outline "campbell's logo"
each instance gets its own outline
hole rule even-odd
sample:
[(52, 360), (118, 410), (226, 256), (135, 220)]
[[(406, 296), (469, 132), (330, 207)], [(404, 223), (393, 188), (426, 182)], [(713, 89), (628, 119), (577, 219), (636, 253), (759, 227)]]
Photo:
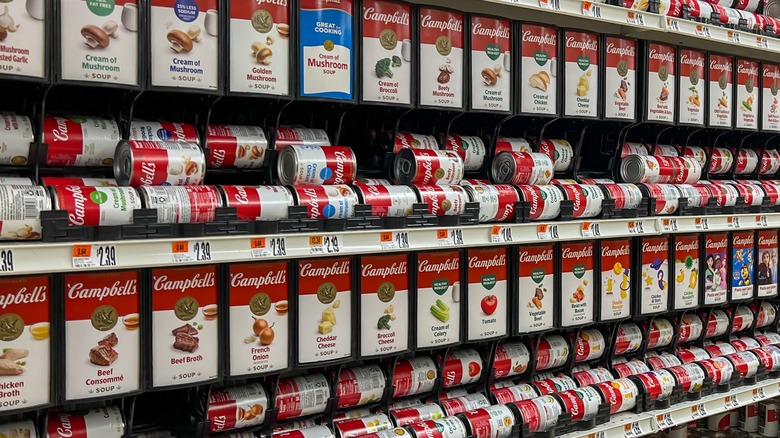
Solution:
[(780, 79), (780, 70), (775, 67), (770, 68), (764, 67), (763, 70), (763, 76), (775, 79)]
[(618, 248), (613, 248), (605, 245), (602, 249), (602, 257), (611, 257), (630, 256), (630, 245), (626, 244)]
[(173, 127), (174, 129), (172, 133), (180, 142), (183, 142), (187, 140), (187, 138), (184, 131), (184, 127), (183, 124), (179, 123), (173, 123)]
[(773, 245), (777, 245), (778, 241), (778, 237), (777, 236), (773, 236), (769, 238), (759, 235), (759, 245), (765, 246), (764, 245), (768, 246)]
[(735, 235), (733, 240), (733, 244), (736, 246), (752, 246), (754, 241), (753, 242), (753, 237), (754, 236), (750, 235), (747, 237), (743, 238), (739, 237), (741, 236)]
[(477, 268), (488, 269), (496, 267), (502, 267), (506, 266), (506, 255), (497, 255), (488, 259), (483, 259), (475, 256), (469, 258), (469, 268)]
[(73, 436), (72, 424), (71, 419), (71, 414), (63, 413), (58, 415), (59, 423), (60, 423), (57, 427), (56, 432), (59, 436), (65, 438)]
[(745, 64), (739, 63), (738, 66), (738, 73), (740, 74), (744, 74), (752, 76), (758, 76), (758, 66), (755, 64)]
[(68, 290), (67, 295), (69, 299), (97, 299), (101, 301), (106, 298), (134, 295), (137, 294), (137, 279), (132, 279), (122, 282), (118, 280), (109, 286), (86, 288), (83, 283), (76, 283), (71, 285)]
[(675, 57), (673, 52), (667, 53), (660, 52), (655, 49), (651, 49), (648, 54), (648, 58), (670, 63), (674, 63)]
[(9, 293), (0, 295), (0, 309), (5, 309), (9, 306), (13, 306), (27, 304), (43, 303), (47, 301), (47, 294), (48, 286), (37, 286), (31, 289), (25, 286), (14, 293)]
[(384, 277), (398, 275), (407, 275), (407, 262), (400, 262), (398, 263), (394, 263), (390, 266), (380, 267), (382, 268), (376, 268), (371, 264), (364, 265), (362, 269), (362, 277)]
[(579, 403), (580, 401), (578, 397), (575, 397), (573, 393), (569, 391), (565, 391), (558, 394), (568, 399), (570, 407), (570, 412), (573, 418), (577, 418), (579, 411)]
[(329, 266), (315, 266), (311, 263), (305, 263), (300, 266), (299, 273), (300, 277), (319, 277), (324, 278), (336, 275), (348, 275), (350, 272), (350, 265), (349, 261), (343, 261), (339, 262), (335, 262)]
[(308, 205), (311, 212), (311, 217), (320, 217), (319, 204), (319, 199), (318, 194), (316, 189), (312, 188), (303, 188), (303, 193), (309, 200)]
[(407, 135), (403, 134), (397, 133), (395, 139), (396, 137), (396, 142), (400, 142), (401, 145), (401, 149), (408, 149), (412, 148), (411, 144), (409, 142), (409, 138), (408, 140)]
[(410, 18), (407, 12), (396, 11), (392, 13), (383, 13), (377, 12), (375, 8), (369, 7), (364, 10), (364, 20), (368, 21), (379, 22), (386, 24), (396, 24), (404, 26), (408, 26), (410, 22)]
[(239, 287), (260, 289), (261, 287), (275, 285), (281, 285), (287, 283), (287, 271), (283, 270), (275, 271), (269, 270), (262, 276), (255, 275), (247, 276), (242, 272), (232, 273), (230, 283), (231, 287)]
[(246, 190), (243, 186), (235, 186), (236, 188), (236, 193), (234, 196), (234, 198), (239, 204), (246, 205), (249, 203), (248, 196)]
[(510, 29), (507, 27), (499, 24), (496, 28), (487, 28), (483, 26), (481, 22), (475, 22), (472, 26), (472, 35), (478, 35), (493, 38), (506, 39), (510, 39)]
[(258, 6), (265, 4), (273, 5), (278, 6), (287, 7), (288, 3), (288, 0), (255, 0)]
[(226, 156), (226, 154), (224, 150), (218, 149), (214, 149), (213, 151), (214, 163), (214, 167), (218, 168), (223, 166), (222, 165), (224, 164), (224, 160)]
[(455, 18), (451, 18), (447, 21), (437, 20), (433, 18), (429, 15), (424, 15), (421, 19), (420, 23), (422, 27), (427, 28), (437, 29), (443, 32), (444, 31), (462, 32), (463, 21)]
[(573, 251), (571, 248), (567, 247), (563, 248), (562, 253), (562, 257), (566, 259), (579, 259), (593, 256), (593, 246), (589, 246), (577, 251)]
[(459, 270), (459, 258), (455, 257), (440, 263), (431, 263), (425, 259), (418, 261), (418, 272), (430, 272), (441, 273), (445, 271), (454, 271)]
[(522, 35), (522, 41), (529, 43), (536, 43), (542, 45), (557, 45), (557, 35), (553, 34), (535, 34), (530, 31), (524, 31)]
[(693, 241), (689, 243), (684, 243), (680, 241), (677, 241), (675, 245), (675, 250), (678, 252), (691, 252), (698, 251), (698, 242), (694, 241)]
[(153, 185), (154, 181), (154, 178), (156, 170), (156, 164), (152, 162), (143, 162), (141, 168), (141, 175), (140, 180), (142, 184), (147, 185)]
[(732, 64), (726, 61), (721, 63), (720, 64), (717, 60), (713, 60), (711, 61), (710, 62), (710, 69), (713, 70), (717, 70), (725, 72), (731, 72), (732, 70)]
[(212, 423), (214, 427), (215, 431), (220, 431), (225, 430), (227, 420), (225, 415), (220, 415), (213, 418), (211, 418)]
[(74, 206), (73, 212), (68, 214), (69, 222), (73, 225), (84, 225), (86, 210), (85, 212), (86, 198), (83, 193), (82, 187), (78, 186), (66, 186), (65, 190), (71, 193)]
[(566, 41), (566, 48), (580, 49), (584, 51), (598, 51), (598, 41), (594, 39), (590, 39), (582, 41), (578, 40), (573, 37), (568, 37)]
[(424, 172), (424, 177), (425, 181), (429, 181), (429, 182), (433, 180), (433, 160), (431, 159), (424, 159), (422, 163), (423, 168)]
[(506, 203), (502, 212), (500, 216), (498, 216), (496, 220), (500, 222), (508, 219), (514, 212), (514, 204), (510, 203)]
[(176, 280), (169, 280), (168, 275), (160, 275), (154, 282), (154, 291), (178, 291), (183, 293), (190, 289), (198, 288), (215, 287), (215, 273), (210, 272), (202, 276), (199, 272), (191, 278)]
[(613, 43), (608, 43), (606, 50), (608, 54), (614, 54), (622, 56), (631, 58), (635, 57), (635, 52), (636, 50), (634, 46), (617, 46)]
[(533, 213), (537, 212), (539, 205), (538, 205), (540, 197), (536, 190), (536, 186), (532, 186), (526, 190), (524, 187), (523, 191), (526, 196), (530, 196), (531, 205), (529, 210)]
[(655, 245), (648, 243), (650, 242), (645, 242), (642, 249), (644, 253), (654, 253), (666, 251), (668, 250), (668, 242), (664, 241)]
[(532, 254), (528, 253), (530, 252), (524, 251), (519, 253), (519, 259), (520, 263), (531, 263), (548, 262), (553, 260), (553, 250), (546, 250), (538, 253)]
[(334, 183), (347, 183), (348, 181), (344, 178), (345, 172), (345, 163), (348, 159), (347, 155), (342, 151), (336, 151), (334, 155), (336, 159), (336, 166), (334, 174)]
[(58, 117), (55, 117), (56, 127), (52, 132), (55, 139), (61, 141), (67, 141), (69, 138), (67, 123), (67, 119)]
[(704, 57), (690, 57), (686, 54), (681, 54), (680, 59), (680, 63), (689, 66), (703, 68), (704, 66)]
[(578, 186), (565, 186), (565, 191), (570, 195), (570, 199), (573, 203), (573, 208), (575, 212), (580, 211), (582, 202), (582, 194)]
[(709, 249), (725, 249), (727, 246), (727, 242), (724, 238), (724, 240), (714, 241), (710, 239), (706, 239), (706, 247)]

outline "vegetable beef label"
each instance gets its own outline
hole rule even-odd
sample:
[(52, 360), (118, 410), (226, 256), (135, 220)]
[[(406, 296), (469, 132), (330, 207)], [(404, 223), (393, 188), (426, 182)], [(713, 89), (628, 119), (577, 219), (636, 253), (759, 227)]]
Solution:
[(417, 279), (418, 290), (417, 295), (417, 312), (416, 316), (417, 330), (417, 348), (421, 348), (446, 345), (459, 342), (461, 315), (460, 255), (460, 251), (448, 251), (444, 252), (423, 252), (418, 254)]
[(655, 121), (673, 123), (675, 119), (676, 83), (676, 74), (677, 54), (675, 46), (653, 43), (648, 43), (648, 74), (646, 118), (650, 121)]
[(554, 286), (555, 266), (553, 245), (541, 245), (539, 246), (526, 246), (518, 248), (519, 262), (519, 275), (518, 306), (519, 314), (517, 332), (522, 333), (534, 332), (548, 329), (553, 327), (556, 304), (556, 298)]
[(634, 119), (636, 115), (636, 58), (637, 44), (635, 40), (608, 36), (605, 40), (606, 59), (605, 100), (605, 117), (615, 119)]
[(361, 258), (361, 326), (360, 333), (361, 357), (384, 355), (407, 350), (411, 323), (409, 319), (409, 283), (408, 254), (396, 254), (385, 256), (367, 256)]

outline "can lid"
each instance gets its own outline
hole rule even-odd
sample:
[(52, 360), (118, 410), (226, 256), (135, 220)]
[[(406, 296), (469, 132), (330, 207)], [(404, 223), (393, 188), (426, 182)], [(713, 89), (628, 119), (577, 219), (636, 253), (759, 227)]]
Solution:
[(636, 155), (630, 155), (622, 160), (620, 167), (620, 175), (623, 182), (630, 183), (640, 183), (645, 173), (645, 169), (646, 163), (642, 156)]

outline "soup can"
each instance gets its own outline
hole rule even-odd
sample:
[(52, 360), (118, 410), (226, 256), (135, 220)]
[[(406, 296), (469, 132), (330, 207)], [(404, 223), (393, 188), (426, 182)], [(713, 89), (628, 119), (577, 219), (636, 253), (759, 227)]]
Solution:
[(532, 384), (540, 395), (545, 395), (554, 394), (562, 391), (576, 388), (577, 384), (571, 377), (561, 374), (557, 376), (542, 378), (532, 381)]
[(385, 389), (386, 377), (381, 367), (377, 365), (370, 365), (359, 367), (340, 370), (336, 391), (338, 398), (338, 409), (358, 406), (374, 402), (378, 402), (382, 399)]
[(273, 434), (273, 438), (335, 438), (335, 434), (333, 432), (328, 426), (320, 425), (311, 425), (311, 426), (299, 429), (288, 430)]
[[(655, 215), (665, 215), (675, 213), (679, 207), (679, 200), (682, 194), (675, 184), (657, 184), (649, 183), (647, 184), (639, 184), (638, 187), (645, 197), (655, 199)], [(709, 198), (709, 190), (707, 195)]]
[(688, 206), (695, 207), (703, 207), (707, 205), (708, 201), (711, 196), (711, 192), (707, 186), (698, 184), (697, 185), (685, 184), (674, 185), (679, 192), (681, 198), (685, 198)]
[(34, 141), (34, 133), (32, 121), (29, 117), (22, 115), (18, 115), (12, 112), (0, 112), (0, 164), (5, 165), (25, 165), (29, 164), (31, 143)]
[(591, 368), (587, 366), (580, 367), (575, 367), (572, 371), (572, 376), (580, 387), (588, 386), (597, 383), (613, 380), (614, 378), (613, 374), (605, 368), (601, 367)]
[(465, 168), (463, 161), (455, 151), (439, 150), (415, 149), (402, 149), (396, 156), (394, 166), (395, 178), (399, 184), (432, 185), (449, 184), (456, 184), (463, 179)]
[[(759, 157), (757, 151), (750, 149), (740, 149), (736, 154), (736, 159), (734, 173), (738, 175), (742, 175), (751, 174), (755, 171), (759, 164)], [(746, 0), (749, 1), (754, 1), (758, 4), (758, 0)]]
[(625, 359), (621, 362), (615, 362), (619, 358), (614, 358), (612, 367), (615, 372), (619, 378), (625, 378), (633, 375), (651, 371), (647, 364), (639, 360), (635, 359), (627, 361)]
[(307, 207), (308, 217), (314, 219), (344, 219), (354, 217), (355, 207), (359, 202), (358, 195), (352, 187), (345, 185), (309, 185), (307, 186), (291, 186), (289, 188), (296, 200), (296, 204)]
[(594, 360), (600, 358), (603, 354), (606, 347), (606, 341), (602, 333), (596, 329), (585, 329), (580, 332), (575, 345), (575, 362), (584, 362)]
[(729, 382), (734, 371), (734, 367), (731, 361), (724, 357), (717, 357), (715, 358), (702, 360), (695, 362), (700, 366), (701, 366), (716, 386), (727, 384)]
[(498, 379), (522, 374), (527, 370), (530, 359), (530, 352), (527, 346), (521, 342), (508, 342), (499, 344), (496, 350), (493, 367), (493, 375), (494, 379)]
[(479, 380), (483, 370), (483, 364), (482, 359), (477, 351), (473, 349), (462, 349), (448, 352), (444, 358), (443, 379), (443, 388), (450, 388), (471, 383)]
[(258, 425), (264, 423), (269, 406), (269, 397), (264, 387), (258, 383), (223, 389), (213, 389), (210, 394), (207, 412), (207, 416), (211, 423), (211, 432), (214, 433)]
[(502, 405), (495, 405), (480, 408), (458, 414), (458, 417), (466, 427), (468, 436), (478, 438), (509, 438), (516, 423), (516, 417), (509, 407)]
[(418, 134), (405, 132), (400, 132), (395, 134), (393, 145), (393, 153), (397, 153), (404, 149), (416, 149), (439, 150), (439, 143), (435, 136), (431, 135)]
[(556, 426), (559, 418), (563, 411), (561, 405), (557, 399), (551, 396), (541, 396), (533, 399), (510, 403), (506, 405), (514, 412), (516, 416), (523, 424), (527, 424), (529, 433), (543, 432), (548, 431)]
[(278, 151), (289, 145), (304, 145), (327, 146), (331, 145), (328, 135), (324, 130), (320, 129), (298, 128), (287, 128), (283, 127), (278, 129), (274, 134), (274, 148)]
[(636, 405), (639, 392), (638, 388), (634, 382), (628, 378), (622, 378), (607, 382), (599, 383), (592, 386), (599, 392), (604, 403), (609, 403), (611, 415), (633, 409)]
[(279, 421), (325, 412), (331, 395), (330, 384), (323, 374), (316, 373), (297, 377), (283, 379), (279, 380), (275, 400), (275, 406), (277, 410), (277, 417)]
[(357, 173), (357, 159), (351, 148), (342, 146), (291, 145), (282, 149), (279, 153), (277, 164), (277, 175), (282, 185), (328, 185), (349, 184), (353, 182)]
[(756, 320), (756, 328), (762, 328), (771, 325), (775, 321), (776, 315), (776, 310), (773, 304), (767, 301), (762, 301), (759, 306), (758, 312)]
[(541, 338), (537, 347), (536, 370), (541, 370), (557, 368), (563, 365), (567, 362), (569, 353), (569, 346), (566, 340), (561, 335), (548, 335)]
[(224, 202), (224, 207), (235, 207), (238, 220), (257, 221), (274, 221), (288, 218), (288, 208), (295, 205), (295, 200), (289, 189), (283, 186), (238, 186), (218, 186)]
[(656, 144), (654, 154), (652, 155), (661, 156), (677, 157), (680, 155), (678, 150), (676, 146), (667, 144)]
[(600, 186), (605, 193), (607, 197), (615, 201), (615, 208), (619, 210), (628, 209), (634, 209), (638, 208), (642, 200), (643, 196), (642, 192), (637, 185), (631, 184), (601, 184)]
[(753, 378), (757, 373), (761, 363), (757, 355), (749, 351), (744, 352), (739, 352), (723, 356), (727, 359), (731, 361), (734, 366), (734, 369), (739, 373), (742, 378)]
[(492, 389), (491, 394), (496, 404), (508, 404), (508, 403), (531, 399), (539, 396), (539, 394), (536, 390), (533, 385), (522, 383), (515, 385)]
[(494, 155), (497, 155), (501, 152), (507, 151), (510, 152), (519, 152), (528, 153), (533, 152), (531, 144), (527, 140), (522, 138), (502, 137), (498, 137), (496, 140)]
[(104, 167), (111, 166), (115, 160), (115, 152), (122, 137), (118, 124), (114, 120), (90, 117), (65, 117), (45, 116), (43, 123), (41, 136), (43, 142), (47, 144), (46, 153), (41, 164), (47, 166)]
[(697, 315), (690, 313), (686, 313), (682, 318), (679, 324), (678, 331), (678, 343), (683, 343), (699, 339), (704, 329), (702, 319)]
[(726, 334), (729, 328), (729, 318), (725, 311), (718, 309), (714, 309), (710, 314), (707, 323), (705, 335), (705, 338), (717, 337)]
[(775, 345), (780, 345), (780, 334), (773, 332), (769, 331), (765, 331), (761, 334), (754, 337), (762, 346)]
[(129, 140), (147, 141), (176, 142), (194, 143), (200, 145), (200, 139), (195, 125), (187, 123), (165, 122), (152, 122), (133, 119), (130, 125)]
[(458, 417), (447, 417), (442, 419), (429, 420), (408, 425), (406, 428), (415, 438), (467, 438), (467, 432), (463, 423)]
[(176, 142), (144, 141), (121, 141), (116, 148), (113, 162), (115, 178), (119, 186), (155, 186), (166, 185), (170, 186), (201, 185), (204, 179), (206, 167), (205, 156), (202, 149), (196, 143)]
[(759, 172), (760, 175), (773, 175), (780, 171), (780, 151), (773, 149), (768, 149), (763, 152), (762, 157), (761, 164)]
[(510, 220), (515, 217), (515, 204), (520, 201), (520, 196), (517, 190), (514, 186), (506, 184), (488, 185), (464, 185), (460, 183), (468, 194), (471, 202), (476, 202), (480, 204), (480, 222), (502, 222)]
[(387, 415), (380, 413), (364, 417), (348, 419), (335, 423), (334, 426), (337, 436), (341, 438), (354, 438), (368, 434), (392, 429), (393, 425)]
[(683, 392), (690, 393), (698, 392), (704, 384), (705, 374), (702, 368), (698, 365), (694, 363), (690, 363), (668, 368), (667, 370), (673, 374), (677, 383), (682, 389)]
[(564, 391), (555, 395), (562, 407), (564, 412), (570, 413), (572, 422), (588, 421), (596, 417), (599, 407), (602, 402), (601, 394), (594, 388), (586, 385), (585, 387)]
[(411, 395), (419, 394), (431, 391), (434, 387), (436, 382), (438, 367), (431, 357), (424, 356), (407, 359), (400, 359), (396, 364), (393, 371), (392, 383), (394, 389), (393, 398), (399, 398)]
[(667, 352), (663, 352), (659, 353), (654, 351), (646, 352), (645, 360), (651, 369), (652, 370), (658, 370), (674, 366), (677, 366), (682, 364), (681, 360), (677, 357)]
[(216, 217), (216, 209), (224, 206), (221, 194), (215, 186), (145, 186), (137, 188), (137, 190), (144, 208), (156, 209), (158, 223), (177, 223), (182, 224), (212, 222)]
[(51, 210), (53, 201), (49, 191), (44, 186), (26, 185), (1, 185), (0, 190), (0, 203), (3, 207), (0, 211), (0, 240), (39, 240), (42, 236), (41, 212)]
[(714, 147), (716, 148), (710, 148), (710, 161), (709, 174), (724, 174), (730, 171), (734, 163), (734, 156), (730, 149), (726, 148)]
[(133, 212), (141, 208), (141, 200), (136, 190), (131, 187), (96, 187), (62, 186), (50, 188), (52, 195), (52, 202), (54, 210), (64, 210), (68, 212), (68, 221), (70, 226), (112, 226), (129, 224), (133, 223)]
[(539, 148), (539, 152), (545, 154), (551, 158), (556, 172), (565, 172), (571, 167), (574, 155), (572, 146), (567, 140), (559, 139), (544, 139), (540, 141)]
[(712, 357), (717, 357), (729, 355), (737, 352), (736, 348), (730, 344), (722, 342), (712, 343), (708, 341), (705, 341), (704, 348), (710, 355)]
[(643, 333), (640, 327), (634, 323), (627, 322), (621, 324), (618, 330), (613, 353), (616, 355), (620, 355), (634, 352), (639, 350), (643, 340)]
[(773, 345), (761, 347), (751, 350), (752, 353), (756, 355), (764, 366), (766, 370), (771, 372), (780, 369), (780, 347)]
[(648, 146), (642, 143), (630, 142), (625, 142), (621, 147), (621, 159), (625, 158), (630, 155), (638, 155), (645, 156), (649, 155), (649, 151)]
[(674, 336), (674, 328), (671, 322), (665, 318), (655, 318), (649, 327), (647, 349), (651, 349), (663, 347), (670, 345), (672, 343)]
[(761, 348), (761, 344), (753, 338), (747, 337), (743, 337), (738, 339), (732, 335), (729, 342), (738, 352), (754, 350), (760, 348)]
[(526, 184), (535, 185), (544, 185), (550, 182), (554, 174), (554, 166), (552, 161), (548, 155), (537, 153), (509, 152), (505, 151), (498, 154), (493, 161), (491, 169), (492, 180), (496, 183), (522, 185)]
[(641, 393), (647, 394), (651, 400), (667, 400), (672, 394), (676, 384), (674, 376), (671, 372), (665, 369), (660, 369), (640, 374), (630, 377), (637, 385)]
[(582, 218), (591, 218), (600, 214), (602, 210), (602, 204), (605, 199), (605, 194), (598, 186), (590, 185), (569, 184), (560, 186), (565, 198), (573, 202), (573, 218), (577, 219)]
[(46, 419), (46, 436), (52, 438), (82, 437), (119, 438), (124, 436), (125, 426), (121, 410), (114, 405), (75, 412), (49, 412)]
[(362, 204), (371, 205), (372, 209), (372, 215), (379, 217), (403, 217), (411, 214), (413, 205), (418, 202), (417, 193), (410, 186), (394, 185), (377, 185), (355, 184), (354, 189), (358, 196)]
[[(73, 177), (41, 177), (41, 185), (49, 187), (74, 186), (91, 187), (117, 187), (116, 181), (112, 178), (95, 178)], [(23, 178), (24, 182), (14, 182), (2, 181), (3, 185), (9, 184), (18, 185), (32, 185), (31, 179)]]
[(678, 346), (676, 350), (676, 354), (679, 359), (685, 364), (696, 362), (708, 359), (711, 357), (707, 351), (699, 347), (688, 345), (690, 346)]
[(445, 142), (445, 149), (456, 152), (462, 159), (464, 166), (466, 172), (479, 171), (483, 167), (487, 154), (487, 149), (482, 139), (477, 136), (462, 136), (453, 134), (448, 136)]
[(269, 146), (269, 142), (262, 128), (254, 126), (222, 125), (209, 125), (206, 136), (206, 144), (209, 152), (208, 159), (208, 166), (215, 169), (228, 168), (259, 168), (263, 166)]
[(447, 416), (452, 416), (461, 413), (487, 407), (491, 405), (486, 396), (480, 393), (474, 393), (452, 398), (443, 399), (438, 402)]
[(564, 198), (561, 190), (558, 186), (552, 185), (515, 185), (524, 201), (530, 204), (529, 208), (530, 214), (530, 220), (534, 221), (539, 220), (551, 220), (556, 218), (560, 215), (561, 207), (561, 202)]

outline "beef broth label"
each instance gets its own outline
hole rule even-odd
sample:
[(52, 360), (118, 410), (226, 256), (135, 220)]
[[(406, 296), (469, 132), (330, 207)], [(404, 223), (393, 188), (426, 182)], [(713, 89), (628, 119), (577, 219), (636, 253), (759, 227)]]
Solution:
[(630, 317), (631, 311), (631, 239), (622, 239), (620, 240), (606, 240), (601, 243), (601, 298), (600, 320), (610, 320)]
[(558, 29), (554, 27), (523, 23), (521, 30), (522, 53), (521, 62), (521, 68), (522, 76), (520, 84), (521, 112), (539, 114), (556, 114), (558, 109), (557, 87), (558, 63), (557, 57), (558, 51)]
[(711, 305), (725, 303), (727, 299), (728, 269), (728, 234), (707, 234), (705, 237), (705, 260), (702, 268), (704, 271), (704, 300), (703, 305)]
[(709, 59), (709, 126), (728, 127), (732, 126), (732, 113), (734, 104), (733, 99), (733, 58), (727, 56), (710, 54)]
[(644, 315), (649, 314), (662, 313), (668, 311), (669, 281), (669, 262), (668, 258), (669, 242), (669, 238), (647, 238), (642, 241), (641, 251), (642, 267), (641, 283), (639, 289), (641, 298), (640, 313)]
[(732, 272), (730, 281), (731, 285), (731, 300), (744, 300), (753, 298), (754, 292), (754, 263), (755, 259), (754, 238), (754, 234), (751, 230), (750, 232), (734, 232), (732, 235)]
[(758, 110), (759, 104), (758, 100), (759, 90), (759, 63), (755, 61), (740, 59), (736, 63), (737, 88), (735, 105), (737, 106), (736, 128), (753, 129), (758, 129)]
[(464, 16), (459, 13), (424, 7), (420, 7), (420, 68), (419, 72), (420, 104), (428, 106), (463, 108), (464, 92), (463, 86), (464, 70)]
[(574, 326), (594, 322), (594, 277), (593, 273), (594, 259), (594, 246), (592, 242), (565, 244), (561, 245), (561, 279), (561, 291), (562, 301), (561, 326)]
[(511, 21), (477, 16), (471, 16), (471, 105), (474, 110), (510, 111), (512, 107), (511, 84), (512, 77), (511, 70), (511, 42)]
[(674, 301), (672, 304), (674, 310), (689, 309), (698, 307), (699, 301), (700, 268), (699, 243), (699, 236), (676, 236), (675, 243), (673, 249), (673, 258), (675, 262), (675, 266), (673, 271), (675, 296)]
[(672, 123), (675, 121), (676, 77), (677, 55), (675, 46), (653, 43), (648, 43), (648, 77), (646, 103), (646, 120)]
[(498, 249), (472, 250), (467, 252), (468, 272), (468, 320), (467, 341), (503, 336), (507, 333), (507, 266), (507, 248)]
[(298, 318), (298, 362), (304, 364), (328, 361), (348, 357), (352, 354), (351, 348), (352, 322), (352, 287), (351, 260), (347, 258), (319, 259), (301, 261), (298, 266), (299, 296), (299, 307), (301, 311)]
[(554, 328), (554, 310), (556, 306), (556, 297), (554, 287), (555, 266), (553, 245), (542, 245), (540, 246), (530, 246), (518, 248), (519, 274), (518, 307), (519, 315), (517, 332), (522, 333), (534, 332)]
[(186, 384), (218, 378), (218, 357), (219, 347), (216, 266), (194, 268), (154, 269), (152, 273), (152, 305), (153, 317), (152, 342), (153, 366), (152, 379), (154, 387)]
[(780, 87), (780, 65), (763, 63), (762, 67), (763, 73), (761, 80), (762, 82), (762, 109), (761, 113), (762, 119), (761, 129), (769, 131), (780, 131), (780, 99), (778, 99), (778, 90)]
[(0, 412), (26, 409), (51, 402), (50, 385), (50, 366), (51, 362), (50, 345), (50, 285), (49, 278), (45, 276), (0, 279), (0, 401)]
[(289, 269), (287, 261), (271, 263), (231, 264), (229, 277), (230, 327), (229, 347), (231, 376), (273, 372), (288, 368), (289, 364)]
[(363, 27), (363, 55), (362, 76), (363, 100), (371, 102), (406, 104), (411, 104), (412, 66), (411, 15), (412, 11), (410, 5), (380, 0), (365, 0), (362, 7)]
[(680, 86), (678, 95), (679, 99), (679, 122), (684, 124), (703, 125), (705, 112), (704, 108), (705, 96), (706, 73), (705, 69), (706, 61), (706, 54), (700, 51), (688, 49), (680, 49), (679, 54), (680, 77), (679, 82)]
[(776, 229), (771, 231), (759, 231), (758, 236), (758, 248), (757, 261), (758, 265), (756, 273), (756, 282), (758, 286), (757, 292), (757, 296), (761, 298), (774, 296), (778, 294), (777, 278), (778, 258), (778, 234)]
[(448, 251), (446, 252), (423, 252), (418, 254), (417, 279), (417, 313), (416, 317), (417, 327), (417, 348), (424, 348), (452, 344), (460, 341), (461, 307), (460, 260), (460, 251)]
[(599, 95), (599, 35), (583, 32), (566, 31), (564, 35), (565, 53), (565, 109), (564, 113), (566, 116), (593, 117), (598, 117)]
[(361, 356), (365, 357), (388, 354), (407, 350), (411, 323), (409, 319), (409, 274), (407, 254), (395, 254), (386, 256), (367, 256), (361, 258), (361, 323), (360, 334)]
[(635, 40), (613, 37), (606, 37), (605, 42), (606, 57), (605, 74), (605, 117), (613, 119), (634, 119), (636, 115), (636, 62), (637, 44)]
[(300, 0), (299, 54), (300, 70), (300, 96), (350, 100), (354, 98), (354, 69), (353, 64), (354, 52), (353, 29), (354, 25), (353, 8), (353, 0)]
[(140, 366), (141, 362), (139, 300), (139, 274), (136, 270), (90, 274), (70, 274), (65, 276), (65, 359), (66, 363), (65, 378), (65, 397), (69, 400), (110, 396), (136, 391), (140, 386)]

